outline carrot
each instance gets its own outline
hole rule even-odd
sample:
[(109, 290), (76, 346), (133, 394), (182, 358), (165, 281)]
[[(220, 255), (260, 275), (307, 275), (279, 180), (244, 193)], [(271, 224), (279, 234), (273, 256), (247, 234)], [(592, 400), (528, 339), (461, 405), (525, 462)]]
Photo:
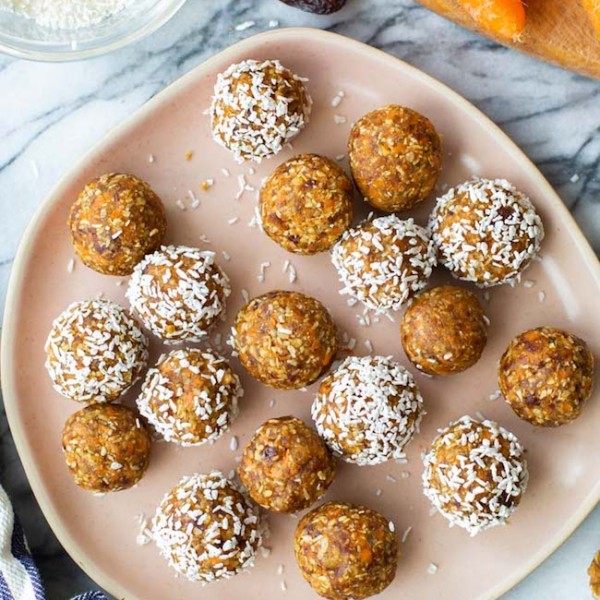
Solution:
[[(524, 6), (521, 0), (458, 0), (458, 3), (465, 8), (481, 28), (504, 39), (513, 40), (517, 38), (522, 32), (525, 26), (526, 14)], [(597, 0), (583, 0), (591, 3), (598, 4)]]
[(581, 0), (583, 6), (587, 12), (590, 20), (595, 29), (597, 37), (600, 39), (600, 0)]

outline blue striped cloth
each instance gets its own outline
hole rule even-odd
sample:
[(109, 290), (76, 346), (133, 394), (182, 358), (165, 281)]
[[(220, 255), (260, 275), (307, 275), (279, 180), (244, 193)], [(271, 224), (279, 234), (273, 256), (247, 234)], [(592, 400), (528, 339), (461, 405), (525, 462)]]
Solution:
[[(21, 526), (13, 511), (11, 503), (4, 490), (0, 485), (0, 600), (47, 600), (39, 572), (32, 557)], [(91, 591), (78, 596), (72, 600), (109, 600), (107, 596), (101, 592)]]

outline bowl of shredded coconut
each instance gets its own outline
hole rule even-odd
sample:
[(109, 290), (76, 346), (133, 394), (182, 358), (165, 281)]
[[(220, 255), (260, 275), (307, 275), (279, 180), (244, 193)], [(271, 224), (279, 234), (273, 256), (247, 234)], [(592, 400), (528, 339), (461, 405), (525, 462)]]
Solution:
[(46, 61), (62, 61), (86, 58), (106, 53), (126, 45), (147, 35), (168, 21), (186, 1), (184, 0), (0, 0), (0, 51), (22, 58)]

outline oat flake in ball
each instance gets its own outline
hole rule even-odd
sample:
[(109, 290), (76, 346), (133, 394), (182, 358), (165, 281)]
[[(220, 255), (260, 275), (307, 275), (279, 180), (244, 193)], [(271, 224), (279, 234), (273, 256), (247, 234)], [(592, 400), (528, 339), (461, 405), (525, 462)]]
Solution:
[(233, 330), (233, 342), (241, 363), (248, 372), (257, 380), (276, 389), (298, 389), (312, 383), (326, 371), (335, 357), (338, 348), (337, 329), (328, 311), (318, 300), (298, 292), (282, 291), (273, 291), (257, 297), (241, 308), (236, 318)]
[(238, 413), (238, 399), (244, 394), (238, 377), (232, 370), (226, 359), (207, 349), (179, 349), (162, 356), (155, 367), (149, 370), (137, 401), (140, 412), (166, 441), (188, 446), (199, 445), (218, 438), (227, 430)]
[(66, 422), (63, 430), (62, 445), (67, 465), (76, 484), (86, 490), (99, 493), (112, 492), (127, 489), (138, 483), (146, 471), (149, 464), (151, 445), (151, 438), (147, 429), (141, 421), (137, 412), (123, 405), (105, 404), (93, 404), (71, 415)]
[(449, 375), (461, 372), (472, 366), (479, 360), (487, 341), (487, 321), (480, 303), (475, 294), (464, 288), (448, 285), (428, 289), (414, 298), (404, 314), (401, 325), (401, 334), (402, 344), (408, 358), (419, 370), (432, 375)]
[(398, 559), (398, 541), (394, 525), (377, 512), (364, 506), (331, 501), (306, 514), (299, 522), (294, 537), (294, 549), (296, 560), (302, 575), (318, 595), (331, 600), (361, 600), (378, 594), (391, 584), (395, 576)]
[(110, 173), (94, 179), (87, 184), (71, 207), (69, 221), (72, 243), (77, 254), (85, 265), (103, 274), (124, 276), (131, 274), (136, 264), (146, 255), (159, 247), (165, 234), (167, 225), (164, 207), (160, 199), (146, 182), (133, 175), (128, 174)]
[(520, 275), (538, 254), (544, 235), (543, 224), (530, 199), (505, 180), (493, 180), (474, 178), (447, 192), (438, 200), (429, 220), (429, 226), (438, 254), (438, 260), (457, 278), (485, 287), (518, 281)]
[(351, 224), (353, 215), (352, 202), (352, 183), (342, 169), (330, 159), (314, 154), (303, 154), (294, 157), (277, 167), (262, 186), (260, 194), (260, 212), (263, 230), (271, 239), (288, 251), (300, 254), (314, 254), (328, 250)]
[(238, 486), (216, 470), (208, 474), (196, 474), (182, 479), (163, 499), (152, 521), (153, 538), (160, 552), (167, 560), (170, 567), (189, 580), (204, 584), (232, 577), (254, 565), (255, 554), (262, 545), (266, 530), (260, 519), (258, 508), (249, 501)]
[(465, 529), (473, 536), (485, 529), (505, 523), (520, 502), (527, 486), (528, 474), (523, 448), (515, 436), (494, 422), (486, 420), (481, 423), (465, 416), (441, 430), (424, 458), (423, 486), (425, 495), (436, 509), (449, 521), (450, 526), (457, 526)]
[(432, 191), (439, 177), (442, 167), (442, 148), (440, 139), (431, 121), (414, 110), (396, 105), (389, 105), (366, 114), (355, 123), (351, 131), (348, 146), (348, 158), (355, 183), (366, 200), (377, 209), (388, 212), (408, 210), (423, 201)]
[(499, 370), (499, 384), (501, 392), (518, 417), (538, 426), (555, 427), (569, 423), (579, 416), (592, 391), (594, 368), (594, 358), (585, 341), (574, 335), (563, 330), (551, 327), (540, 327), (522, 333), (512, 340), (500, 361)]
[(356, 357), (352, 356), (347, 358), (331, 373), (322, 380), (311, 410), (311, 414), (319, 433), (335, 454), (348, 462), (360, 465), (374, 465), (393, 459), (404, 457), (404, 448), (418, 431), (423, 412), (423, 399), (413, 378), (407, 370), (389, 357), (376, 356)]
[(344, 286), (340, 293), (348, 295), (362, 302), (366, 308), (379, 312), (399, 309), (416, 293), (425, 287), (436, 263), (434, 246), (427, 230), (414, 223), (414, 219), (400, 220), (395, 214), (369, 221), (346, 231), (340, 240), (333, 248), (332, 261)]
[(126, 295), (133, 309), (151, 332), (169, 344), (184, 342), (198, 342), (206, 337), (208, 328), (224, 315), (226, 299), (231, 293), (229, 280), (215, 261), (215, 253), (185, 246), (163, 246), (161, 249), (149, 255), (137, 265), (130, 280)]
[(304, 86), (305, 79), (299, 77), (284, 67), (276, 60), (247, 60), (231, 65), (226, 71), (218, 75), (210, 111), (213, 137), (216, 142), (230, 150), (238, 162), (250, 159), (258, 162), (281, 151), (284, 145), (295, 137), (308, 123), (311, 106), (311, 100)]
[(56, 390), (62, 395), (73, 400), (84, 403), (116, 401), (137, 381), (146, 365), (148, 357), (148, 341), (135, 319), (124, 309), (111, 301), (99, 299), (72, 303), (54, 322), (45, 345), (46, 357), (46, 368)]
[(298, 418), (287, 416), (267, 420), (257, 431), (244, 449), (238, 471), (242, 484), (256, 503), (269, 510), (277, 512), (296, 512), (307, 508), (323, 496), (334, 479), (335, 473), (335, 459), (325, 443), (315, 431)]

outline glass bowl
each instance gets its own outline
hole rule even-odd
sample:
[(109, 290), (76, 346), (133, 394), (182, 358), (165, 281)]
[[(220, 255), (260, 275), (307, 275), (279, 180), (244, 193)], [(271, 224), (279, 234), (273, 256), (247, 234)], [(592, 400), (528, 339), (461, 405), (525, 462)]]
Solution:
[(118, 49), (149, 34), (164, 24), (179, 10), (186, 0), (135, 0), (121, 11), (93, 25), (76, 29), (52, 29), (38, 25), (34, 20), (6, 11), (0, 10), (0, 51), (16, 57), (33, 60), (58, 62), (92, 57)]

